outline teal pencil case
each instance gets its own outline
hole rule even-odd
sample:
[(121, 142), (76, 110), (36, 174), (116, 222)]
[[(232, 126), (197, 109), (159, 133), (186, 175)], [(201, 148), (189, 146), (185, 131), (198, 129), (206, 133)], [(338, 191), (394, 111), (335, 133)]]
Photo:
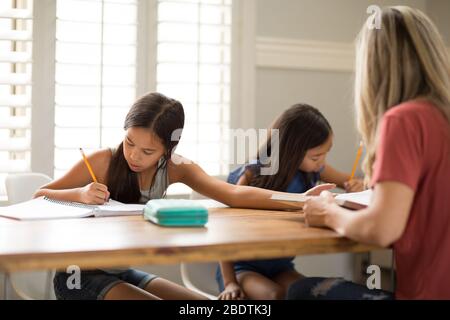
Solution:
[(158, 225), (170, 227), (203, 227), (208, 221), (208, 212), (207, 208), (191, 200), (177, 199), (154, 199), (147, 202), (144, 208), (144, 218)]

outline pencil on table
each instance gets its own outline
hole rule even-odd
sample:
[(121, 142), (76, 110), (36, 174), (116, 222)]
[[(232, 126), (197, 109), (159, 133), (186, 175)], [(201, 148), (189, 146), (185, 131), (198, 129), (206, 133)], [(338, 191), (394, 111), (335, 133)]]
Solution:
[(355, 160), (353, 166), (352, 171), (350, 176), (349, 181), (353, 179), (355, 174), (358, 163), (362, 153), (363, 145), (362, 140), (359, 145), (359, 146)]
[(93, 180), (93, 181), (97, 183), (97, 180), (95, 175), (90, 164), (87, 159), (87, 158), (84, 153), (82, 148), (79, 148), (82, 155), (84, 161)]

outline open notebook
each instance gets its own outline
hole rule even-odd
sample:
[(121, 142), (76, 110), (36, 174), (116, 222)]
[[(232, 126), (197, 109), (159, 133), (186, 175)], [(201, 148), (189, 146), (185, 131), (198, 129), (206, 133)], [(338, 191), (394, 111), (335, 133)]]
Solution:
[(372, 195), (372, 191), (373, 190), (369, 189), (361, 192), (349, 193), (345, 193), (337, 195), (335, 199), (338, 204), (344, 207), (351, 209), (357, 210), (362, 209), (368, 206), (370, 203)]
[[(367, 207), (370, 203), (372, 194), (372, 190), (370, 189), (365, 191), (352, 193), (344, 193), (340, 194), (335, 197), (336, 201), (339, 205), (347, 208), (352, 209), (358, 210)], [(291, 205), (293, 207), (302, 207), (303, 205), (311, 196), (306, 196), (302, 194), (273, 194), (271, 197), (272, 200), (283, 203)]]
[(18, 220), (60, 219), (71, 218), (80, 218), (92, 216), (98, 217), (132, 215), (139, 215), (143, 214), (144, 205), (134, 204), (124, 204), (117, 201), (111, 200), (105, 205), (90, 205), (74, 202), (61, 201), (47, 198), (48, 197), (41, 197), (24, 202), (6, 207), (0, 207), (0, 216)]
[(288, 205), (292, 207), (292, 209), (301, 209), (306, 201), (310, 198), (310, 196), (306, 196), (302, 194), (299, 194), (294, 193), (290, 194), (272, 194), (271, 198), (270, 199), (275, 201), (281, 203)]

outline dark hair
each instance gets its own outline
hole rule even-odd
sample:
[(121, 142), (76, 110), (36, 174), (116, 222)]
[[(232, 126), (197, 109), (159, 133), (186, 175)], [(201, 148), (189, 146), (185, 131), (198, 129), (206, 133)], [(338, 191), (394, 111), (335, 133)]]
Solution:
[[(127, 115), (124, 124), (124, 129), (126, 130), (131, 127), (135, 127), (148, 128), (158, 137), (165, 148), (166, 152), (164, 156), (165, 160), (157, 170), (166, 165), (174, 149), (178, 143), (178, 140), (172, 141), (172, 136), (176, 130), (181, 130), (184, 126), (184, 113), (182, 104), (178, 101), (167, 97), (158, 93), (149, 93), (138, 99), (133, 105)], [(137, 203), (141, 196), (137, 174), (130, 169), (123, 153), (123, 141), (113, 154), (109, 165), (107, 182), (111, 197), (116, 200), (126, 203)]]
[[(306, 104), (297, 104), (292, 106), (281, 114), (272, 125), (271, 129), (279, 129), (279, 147), (278, 172), (273, 175), (261, 175), (257, 174), (253, 176), (249, 184), (258, 187), (278, 191), (285, 191), (295, 175), (308, 150), (325, 143), (332, 132), (331, 126), (323, 115), (315, 108)], [(269, 136), (258, 152), (258, 161), (265, 153), (270, 158), (272, 150), (270, 131)], [(311, 182), (311, 173), (302, 172), (305, 185), (309, 188), (312, 187)]]

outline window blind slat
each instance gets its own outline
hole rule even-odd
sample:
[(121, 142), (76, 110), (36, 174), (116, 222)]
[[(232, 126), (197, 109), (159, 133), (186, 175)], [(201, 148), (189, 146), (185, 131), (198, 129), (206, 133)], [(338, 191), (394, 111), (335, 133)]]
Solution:
[(28, 171), (30, 171), (30, 167), (28, 161), (26, 160), (10, 160), (12, 161), (8, 161), (0, 163), (0, 172), (16, 173), (20, 173)]
[(30, 129), (31, 127), (31, 123), (29, 117), (24, 117), (13, 116), (9, 117), (4, 117), (0, 118), (0, 128), (7, 129)]
[(31, 74), (13, 73), (5, 74), (0, 74), (0, 84), (5, 85), (31, 85)]
[(30, 107), (31, 105), (31, 100), (29, 96), (27, 95), (11, 95), (9, 96), (0, 96), (0, 106), (15, 107)]
[(5, 31), (1, 30), (0, 33), (0, 40), (4, 40), (23, 41), (31, 41), (32, 39), (32, 32), (30, 31), (21, 31), (13, 30)]
[(30, 149), (30, 142), (28, 138), (11, 138), (6, 141), (0, 141), (0, 151), (7, 151), (11, 152), (24, 151), (29, 151)]
[(32, 19), (32, 14), (31, 10), (23, 9), (0, 9), (0, 18), (5, 18), (24, 19)]
[(0, 52), (0, 62), (20, 63), (30, 63), (32, 60), (31, 53), (25, 52)]

